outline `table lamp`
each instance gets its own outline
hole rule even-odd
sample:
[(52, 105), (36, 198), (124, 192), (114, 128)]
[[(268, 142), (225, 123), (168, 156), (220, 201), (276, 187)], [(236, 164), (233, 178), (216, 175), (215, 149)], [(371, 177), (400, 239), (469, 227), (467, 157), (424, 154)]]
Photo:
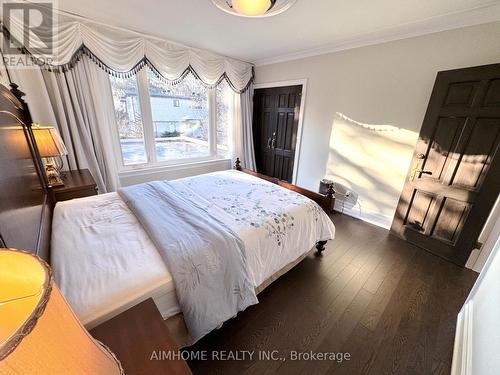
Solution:
[(117, 375), (124, 373), (120, 363), (109, 349), (91, 337), (75, 316), (54, 282), (50, 267), (41, 259), (30, 253), (12, 249), (0, 249), (0, 375), (11, 375), (48, 374), (54, 375), (73, 374)]
[(44, 162), (45, 170), (49, 186), (60, 186), (65, 185), (60, 177), (60, 172), (63, 166), (63, 161), (62, 157), (68, 154), (67, 150), (61, 137), (54, 127), (50, 126), (45, 126), (38, 124), (33, 124), (31, 128), (34, 136), (37, 147), (39, 151), (40, 155)]

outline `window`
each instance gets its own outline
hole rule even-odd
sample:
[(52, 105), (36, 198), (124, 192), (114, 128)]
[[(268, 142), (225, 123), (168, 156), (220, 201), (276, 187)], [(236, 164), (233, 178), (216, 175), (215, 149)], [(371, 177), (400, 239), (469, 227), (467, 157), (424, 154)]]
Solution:
[(207, 89), (200, 81), (190, 74), (180, 84), (170, 85), (160, 79), (148, 69), (143, 69), (135, 77), (124, 79), (110, 77), (115, 107), (115, 114), (120, 142), (122, 163), (125, 168), (146, 168), (151, 166), (181, 162), (213, 159), (217, 157), (228, 157), (230, 148), (230, 135), (232, 126), (234, 93), (225, 80), (214, 89)]
[[(155, 150), (157, 161), (164, 161), (189, 158), (205, 157), (210, 156), (209, 133), (209, 122), (208, 91), (200, 82), (191, 75), (187, 76), (183, 81), (174, 86), (166, 84), (155, 76), (152, 72), (148, 72), (148, 85), (151, 108), (152, 120), (154, 124)], [(174, 100), (174, 107), (168, 105)], [(175, 101), (179, 102), (179, 106), (175, 106)], [(180, 105), (181, 100), (183, 105)]]
[(136, 81), (135, 78), (126, 78), (126, 79), (111, 77), (112, 88), (114, 105), (122, 156), (123, 165), (143, 164), (147, 162), (146, 152), (144, 138), (144, 131)]

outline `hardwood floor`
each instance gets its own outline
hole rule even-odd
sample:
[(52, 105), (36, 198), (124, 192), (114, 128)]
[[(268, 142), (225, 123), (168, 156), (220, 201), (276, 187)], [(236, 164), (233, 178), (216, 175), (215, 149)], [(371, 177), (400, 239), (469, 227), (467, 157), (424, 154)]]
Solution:
[[(258, 296), (260, 303), (241, 313), (218, 330), (213, 332), (188, 350), (208, 352), (209, 359), (215, 351), (250, 351), (255, 353), (251, 360), (248, 354), (243, 360), (213, 360), (188, 362), (194, 374), (351, 374), (450, 374), (456, 317), (477, 276), (476, 272), (460, 268), (391, 235), (387, 231), (344, 215), (333, 215), (337, 230), (336, 240), (329, 242), (322, 258), (308, 257), (292, 270), (275, 282)], [(341, 363), (329, 360), (291, 361), (292, 352), (342, 352), (350, 354), (350, 359)], [(287, 360), (258, 360), (258, 351), (279, 351), (278, 356)]]

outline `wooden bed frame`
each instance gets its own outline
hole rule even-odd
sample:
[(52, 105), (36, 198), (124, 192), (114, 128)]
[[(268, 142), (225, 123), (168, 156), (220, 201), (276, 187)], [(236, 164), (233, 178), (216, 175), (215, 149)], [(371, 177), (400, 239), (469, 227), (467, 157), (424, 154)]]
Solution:
[[(0, 191), (2, 195), (0, 202), (0, 247), (7, 247), (28, 250), (49, 261), (52, 214), (54, 204), (48, 195), (47, 183), (40, 155), (33, 136), (31, 127), (32, 121), (28, 106), (23, 99), (24, 94), (16, 84), (12, 84), (10, 89), (0, 84)], [(332, 213), (334, 201), (334, 187), (330, 186), (326, 195), (313, 192), (294, 185), (241, 167), (241, 163), (238, 157), (235, 163), (235, 169), (268, 181), (303, 195), (317, 202), (328, 214)], [(325, 248), (326, 241), (319, 241), (316, 245), (316, 254), (320, 255)]]
[[(333, 210), (335, 202), (335, 193), (333, 185), (329, 185), (325, 195), (308, 190), (279, 179), (267, 176), (251, 170), (247, 169), (241, 167), (241, 162), (239, 158), (237, 158), (234, 165), (234, 169), (268, 181), (305, 196), (318, 203), (328, 215), (333, 214)], [(321, 255), (325, 248), (327, 241), (318, 241), (316, 245), (316, 255)]]

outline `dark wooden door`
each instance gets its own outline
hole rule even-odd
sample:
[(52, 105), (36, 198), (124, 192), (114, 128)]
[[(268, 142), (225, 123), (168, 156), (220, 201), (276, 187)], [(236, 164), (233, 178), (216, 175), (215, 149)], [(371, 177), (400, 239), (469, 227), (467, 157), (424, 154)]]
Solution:
[(407, 240), (440, 256), (460, 265), (464, 265), (476, 244), (477, 239), (491, 209), (499, 193), (500, 183), (500, 157), (498, 152), (500, 140), (500, 64), (448, 71), (438, 73), (412, 162), (391, 229)]
[(290, 182), (292, 182), (296, 144), (302, 92), (302, 85), (283, 87), (256, 89), (254, 93), (254, 105), (253, 128), (255, 153), (257, 166), (257, 171), (266, 175)]

